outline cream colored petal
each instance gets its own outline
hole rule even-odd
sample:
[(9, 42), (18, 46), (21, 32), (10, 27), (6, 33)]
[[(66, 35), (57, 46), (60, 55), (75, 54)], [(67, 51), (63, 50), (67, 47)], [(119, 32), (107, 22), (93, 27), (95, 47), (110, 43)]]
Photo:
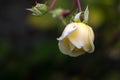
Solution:
[(91, 53), (93, 52), (95, 48), (93, 43), (94, 41), (94, 34), (92, 28), (90, 28), (89, 37), (90, 44), (91, 46), (91, 50), (88, 52)]
[(63, 38), (65, 39), (59, 41), (58, 45), (60, 50), (63, 54), (67, 54), (65, 55), (71, 54), (71, 52), (69, 46), (69, 42), (67, 38)]
[(62, 40), (70, 34), (75, 31), (78, 27), (76, 23), (71, 23), (67, 25), (64, 30), (62, 34), (57, 40)]
[(75, 49), (71, 52), (73, 53), (69, 55), (75, 57), (76, 57), (81, 55), (85, 53), (85, 52), (83, 48), (77, 49), (79, 48), (73, 48)]
[(88, 26), (87, 26), (83, 23), (78, 23), (78, 27), (79, 26), (77, 30), (76, 30), (68, 36), (68, 37), (72, 44), (78, 48), (79, 49), (83, 47), (84, 45), (88, 45), (89, 44), (88, 41)]
[(85, 53), (85, 52), (82, 48), (80, 49), (76, 48), (73, 44), (69, 42), (69, 46), (71, 53), (67, 55), (74, 57), (76, 57)]
[(94, 42), (94, 33), (91, 27), (89, 27), (91, 38)]
[(91, 53), (94, 51), (94, 43), (93, 45), (94, 38), (94, 34), (92, 28), (88, 26), (88, 35), (87, 39), (88, 41), (84, 44), (83, 48), (86, 52)]
[(68, 39), (69, 38), (65, 38), (62, 40), (60, 40), (58, 46), (59, 44), (59, 48), (62, 53), (66, 55), (68, 55), (72, 57), (76, 57), (85, 53), (86, 52), (82, 49), (79, 49), (75, 48), (75, 46), (71, 43), (70, 42)]
[(81, 52), (83, 53), (78, 54), (80, 53), (72, 53), (68, 55), (72, 57), (77, 57), (85, 53), (86, 52)]
[(69, 41), (69, 46), (71, 53), (75, 48), (75, 46), (71, 43)]

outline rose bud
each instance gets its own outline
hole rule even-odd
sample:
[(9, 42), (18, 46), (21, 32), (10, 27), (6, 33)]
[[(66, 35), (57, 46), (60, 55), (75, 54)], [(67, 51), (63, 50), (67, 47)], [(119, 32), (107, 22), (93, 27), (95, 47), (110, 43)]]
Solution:
[(94, 34), (92, 28), (86, 24), (82, 22), (73, 22), (69, 24), (65, 27), (65, 28), (62, 34), (57, 40), (59, 41), (58, 45), (61, 52), (64, 54), (74, 57), (76, 57), (85, 53), (85, 52), (92, 53), (94, 50), (94, 43), (93, 45), (94, 39)]

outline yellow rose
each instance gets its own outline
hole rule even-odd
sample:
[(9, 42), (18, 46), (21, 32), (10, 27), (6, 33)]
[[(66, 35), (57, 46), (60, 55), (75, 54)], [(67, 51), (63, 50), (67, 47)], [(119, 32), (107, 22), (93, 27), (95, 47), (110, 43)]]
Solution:
[(60, 51), (64, 54), (74, 57), (84, 54), (85, 52), (92, 53), (94, 50), (94, 43), (93, 45), (94, 39), (94, 34), (92, 28), (86, 24), (81, 22), (73, 22), (69, 24), (68, 24), (64, 30), (61, 36), (57, 39), (59, 42), (58, 44), (59, 46)]

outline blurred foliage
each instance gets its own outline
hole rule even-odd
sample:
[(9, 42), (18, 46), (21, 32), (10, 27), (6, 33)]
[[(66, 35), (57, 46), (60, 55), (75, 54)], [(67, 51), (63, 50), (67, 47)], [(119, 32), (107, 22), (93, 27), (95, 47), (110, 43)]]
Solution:
[(38, 27), (36, 28), (49, 29), (53, 27), (56, 25), (56, 19), (52, 18), (51, 14), (48, 13), (42, 16), (37, 17), (39, 16), (33, 16), (29, 15), (28, 18), (29, 25), (32, 25)]
[[(95, 35), (95, 52), (91, 54), (85, 53), (87, 54), (74, 58), (61, 54), (59, 50), (57, 45), (58, 45), (56, 38), (60, 36), (62, 31), (65, 27), (60, 20), (56, 19), (53, 19), (49, 13), (44, 15), (44, 16), (39, 17), (33, 16), (27, 11), (25, 9), (30, 7), (34, 5), (36, 3), (32, 0), (13, 0), (9, 1), (5, 0), (1, 0), (0, 2), (1, 6), (0, 21), (0, 80), (9, 80), (7, 79), (16, 80), (120, 80), (120, 25), (120, 1), (118, 0), (81, 0), (82, 10), (85, 10), (87, 4), (89, 6), (90, 16), (89, 21), (89, 25), (94, 29)], [(57, 0), (57, 3), (56, 3), (54, 8), (58, 8), (71, 9), (72, 0)], [(36, 2), (46, 2), (46, 0), (39, 0)], [(49, 5), (52, 0), (49, 0), (48, 3)]]

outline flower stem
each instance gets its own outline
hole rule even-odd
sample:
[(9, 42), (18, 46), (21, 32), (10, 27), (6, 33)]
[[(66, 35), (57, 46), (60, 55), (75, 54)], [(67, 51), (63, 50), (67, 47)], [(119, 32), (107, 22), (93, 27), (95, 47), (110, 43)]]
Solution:
[(76, 0), (72, 0), (72, 2), (71, 13), (73, 11), (75, 6)]
[(50, 10), (53, 8), (56, 2), (56, 0), (52, 0), (52, 2), (48, 8)]
[(77, 0), (77, 3), (79, 12), (83, 11), (81, 9), (81, 7), (80, 0)]

